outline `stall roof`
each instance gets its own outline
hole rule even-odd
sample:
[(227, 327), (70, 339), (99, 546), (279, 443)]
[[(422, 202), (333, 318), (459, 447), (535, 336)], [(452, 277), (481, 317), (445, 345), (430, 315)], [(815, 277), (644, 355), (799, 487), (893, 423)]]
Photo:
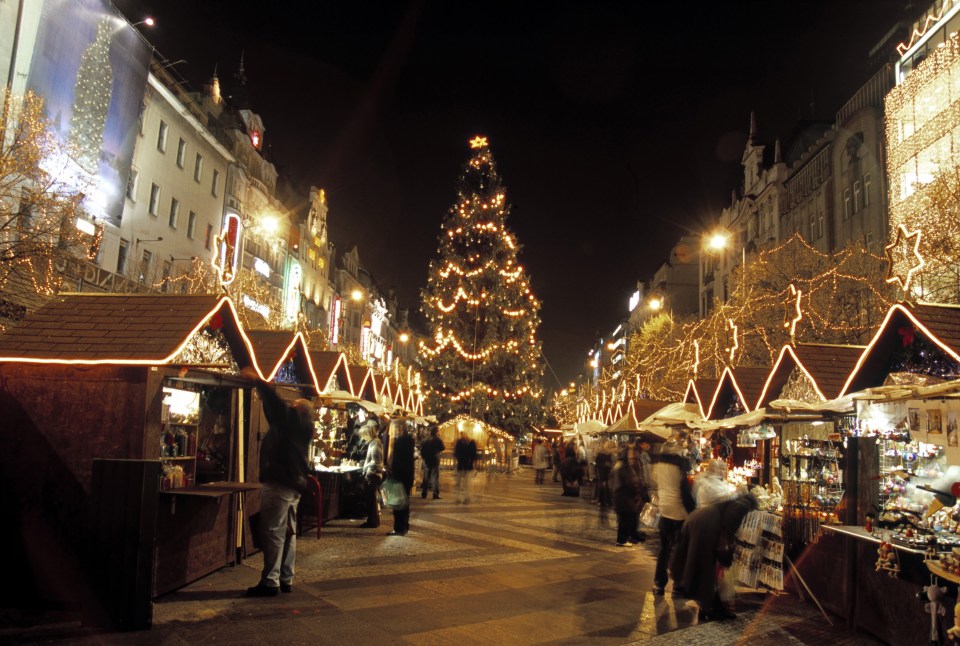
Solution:
[(706, 416), (707, 406), (704, 402), (711, 402), (719, 384), (719, 379), (700, 378), (689, 380), (683, 401), (685, 403), (696, 404), (699, 408), (702, 416)]
[(375, 376), (372, 369), (368, 366), (349, 366), (348, 368), (353, 386), (353, 394), (363, 400), (374, 403), (378, 403), (379, 401)]
[(822, 400), (828, 400), (837, 397), (857, 360), (866, 346), (819, 344), (799, 344), (795, 346), (787, 344), (783, 347), (764, 385), (755, 408), (766, 406), (770, 401), (779, 398), (790, 376), (796, 368), (801, 370)]
[(234, 304), (229, 297), (212, 295), (154, 294), (80, 294), (59, 294), (0, 337), (0, 361), (41, 363), (159, 365), (172, 363), (198, 332), (208, 326), (214, 330), (222, 329), (237, 363), (242, 366), (254, 364), (252, 347), (239, 322)]
[(945, 355), (950, 360), (960, 364), (960, 306), (922, 303), (914, 305), (902, 303), (893, 305), (871, 341), (861, 355), (840, 392), (841, 395), (882, 385), (889, 373), (890, 361), (894, 354), (908, 343), (907, 338), (918, 334), (925, 338)]
[[(332, 390), (342, 390), (352, 394), (354, 390), (346, 358), (343, 353), (334, 351), (309, 351), (309, 357), (317, 377), (318, 390), (322, 393)], [(331, 384), (335, 377), (338, 383), (336, 388), (332, 388)]]
[(753, 404), (758, 400), (770, 368), (754, 367), (741, 367), (733, 368), (727, 367), (722, 374), (705, 417), (712, 420), (728, 408), (733, 398), (737, 398), (740, 402), (744, 412), (750, 412), (757, 407)]

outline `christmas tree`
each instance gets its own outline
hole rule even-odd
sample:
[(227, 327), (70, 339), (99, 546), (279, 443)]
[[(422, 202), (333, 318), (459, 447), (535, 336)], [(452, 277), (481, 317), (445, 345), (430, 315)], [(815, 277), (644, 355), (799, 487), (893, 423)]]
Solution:
[(518, 262), (519, 244), (504, 224), (510, 208), (486, 138), (477, 137), (470, 142), (473, 153), (458, 180), (458, 197), (442, 224), (437, 259), (430, 261), (427, 286), (422, 292), (422, 310), (428, 322), (431, 340), (420, 344), (420, 357), (426, 383), (428, 408), (443, 420), (465, 413), (516, 435), (542, 419), (540, 345), (537, 335), (540, 304), (531, 291), (526, 271)]
[(109, 21), (105, 20), (98, 25), (97, 34), (94, 41), (87, 47), (81, 56), (74, 91), (74, 99), (69, 136), (69, 143), (71, 151), (77, 162), (83, 169), (92, 174), (97, 173), (112, 90), (112, 70), (109, 58), (111, 36), (113, 29)]

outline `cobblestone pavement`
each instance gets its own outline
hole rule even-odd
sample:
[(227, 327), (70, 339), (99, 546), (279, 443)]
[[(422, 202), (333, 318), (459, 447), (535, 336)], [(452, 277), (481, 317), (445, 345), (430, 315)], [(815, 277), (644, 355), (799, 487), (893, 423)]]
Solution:
[(279, 643), (423, 644), (632, 644), (727, 644), (780, 642), (790, 644), (875, 644), (874, 640), (830, 626), (815, 608), (785, 595), (778, 598), (741, 590), (736, 621), (697, 624), (695, 608), (670, 596), (656, 597), (651, 591), (657, 541), (628, 549), (615, 547), (615, 521), (601, 522), (597, 507), (585, 499), (562, 498), (557, 483), (536, 486), (530, 470), (518, 476), (478, 476), (471, 504), (457, 505), (448, 473), (443, 475), (441, 500), (413, 498), (410, 533), (404, 537), (387, 536), (392, 522), (388, 511), (379, 529), (361, 529), (359, 520), (335, 520), (325, 526), (320, 540), (315, 533), (300, 538), (294, 592), (267, 599), (247, 599), (241, 592), (258, 581), (260, 556), (221, 570), (155, 602), (153, 629), (137, 633), (94, 634), (65, 626), (0, 637), (18, 643), (143, 644), (165, 645), (221, 643), (240, 644)]

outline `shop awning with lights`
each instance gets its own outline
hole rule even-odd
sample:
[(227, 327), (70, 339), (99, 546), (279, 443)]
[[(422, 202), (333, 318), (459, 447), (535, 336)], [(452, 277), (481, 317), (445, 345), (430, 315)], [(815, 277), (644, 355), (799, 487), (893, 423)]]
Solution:
[(310, 384), (319, 394), (320, 390), (317, 376), (313, 368), (305, 339), (300, 332), (264, 330), (251, 330), (246, 333), (253, 347), (255, 358), (261, 372), (267, 380), (285, 384)]
[(866, 346), (818, 344), (788, 345), (783, 347), (768, 376), (756, 404), (756, 408), (766, 407), (773, 400), (789, 400), (814, 402), (831, 400), (838, 397), (853, 368)]
[(251, 343), (241, 326), (231, 298), (212, 295), (140, 294), (83, 294), (60, 294), (0, 337), (0, 362), (87, 365), (191, 365), (205, 368), (233, 370), (237, 367), (256, 365)]
[(891, 307), (874, 337), (862, 353), (840, 392), (842, 395), (884, 385), (891, 375), (902, 373), (926, 376), (936, 380), (949, 380), (960, 378), (960, 305), (896, 304)]
[(377, 389), (376, 377), (371, 367), (364, 366), (349, 366), (349, 370), (352, 382), (354, 387), (353, 394), (363, 400), (373, 403), (379, 403), (379, 399)]
[(719, 379), (700, 378), (689, 380), (682, 403), (695, 404), (699, 409), (701, 417), (706, 417), (707, 411), (719, 384)]

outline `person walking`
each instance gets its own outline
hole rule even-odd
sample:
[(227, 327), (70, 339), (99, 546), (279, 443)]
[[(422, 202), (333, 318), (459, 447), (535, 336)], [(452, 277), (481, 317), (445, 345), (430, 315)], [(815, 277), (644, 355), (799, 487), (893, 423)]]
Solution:
[(699, 607), (699, 620), (703, 621), (732, 619), (737, 616), (724, 606), (718, 592), (718, 567), (729, 568), (732, 564), (737, 531), (748, 513), (758, 508), (757, 498), (749, 494), (714, 502), (691, 513), (683, 525), (675, 556), (670, 567), (675, 589), (679, 586), (684, 595), (696, 601)]
[(561, 465), (562, 495), (572, 497), (579, 497), (584, 473), (583, 468), (577, 458), (576, 445), (571, 441), (565, 448), (565, 456)]
[(562, 458), (559, 440), (554, 440), (552, 447), (552, 460), (553, 474), (552, 478), (553, 482), (558, 482)]
[(612, 483), (614, 508), (617, 518), (617, 537), (616, 546), (621, 547), (627, 547), (633, 543), (642, 542), (638, 537), (636, 529), (639, 515), (639, 508), (642, 503), (639, 478), (631, 463), (630, 454), (630, 447), (625, 445), (619, 449), (617, 463), (613, 466), (610, 478)]
[(653, 485), (656, 489), (660, 513), (659, 532), (660, 544), (656, 563), (653, 594), (663, 595), (668, 581), (668, 568), (673, 550), (679, 538), (680, 532), (687, 515), (695, 509), (695, 503), (687, 476), (691, 468), (689, 460), (682, 454), (682, 448), (678, 442), (678, 438), (676, 434), (664, 443), (656, 454), (651, 456)]
[(269, 427), (260, 448), (259, 477), (262, 484), (258, 527), (263, 548), (263, 564), (259, 584), (246, 589), (246, 596), (255, 597), (277, 596), (279, 592), (292, 592), (292, 583), (295, 571), (297, 507), (302, 493), (306, 490), (308, 473), (307, 458), (309, 444), (315, 432), (314, 423), (316, 412), (311, 402), (305, 399), (296, 399), (288, 406), (270, 385), (261, 379), (254, 367), (244, 367), (240, 374), (253, 384), (260, 396)]
[(454, 455), (456, 463), (456, 470), (455, 474), (457, 503), (469, 504), (471, 496), (471, 485), (477, 454), (477, 444), (472, 438), (468, 438), (465, 432), (461, 431), (460, 436), (454, 445)]
[(600, 522), (604, 525), (608, 525), (608, 509), (612, 506), (613, 502), (611, 487), (611, 477), (614, 464), (614, 454), (616, 450), (616, 444), (609, 439), (599, 449), (596, 456), (596, 496), (599, 507)]
[(379, 490), (384, 471), (384, 457), (383, 446), (379, 436), (379, 426), (376, 420), (368, 420), (361, 428), (360, 434), (367, 440), (364, 462), (361, 472), (365, 480), (368, 518), (360, 527), (367, 528), (377, 528), (380, 524)]
[(426, 498), (428, 490), (432, 488), (433, 495), (433, 499), (439, 499), (439, 476), (440, 456), (445, 449), (444, 443), (438, 435), (438, 428), (435, 426), (431, 426), (429, 432), (429, 437), (422, 443), (420, 452), (424, 467), (422, 486), (422, 498)]
[(404, 536), (409, 532), (410, 496), (412, 491), (415, 473), (414, 466), (414, 454), (415, 442), (405, 423), (396, 421), (396, 433), (390, 454), (389, 476), (402, 483), (407, 495), (405, 507), (393, 509), (394, 523), (394, 529), (389, 535)]
[(543, 485), (545, 478), (545, 472), (548, 465), (548, 452), (542, 440), (534, 440), (534, 446), (532, 456), (532, 465), (535, 471), (535, 484)]

